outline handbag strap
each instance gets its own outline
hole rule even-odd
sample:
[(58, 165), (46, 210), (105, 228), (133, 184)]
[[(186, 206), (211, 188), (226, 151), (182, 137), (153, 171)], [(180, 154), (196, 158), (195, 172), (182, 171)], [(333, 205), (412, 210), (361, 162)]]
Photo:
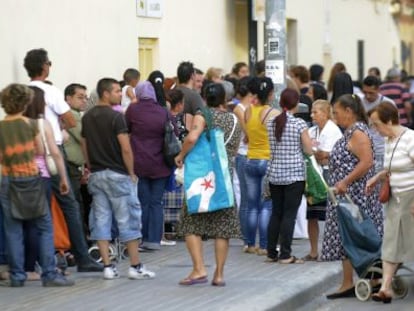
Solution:
[(225, 142), (224, 143), (225, 147), (228, 144), (232, 137), (235, 131), (237, 123), (237, 117), (232, 112), (233, 122), (233, 127), (231, 132), (229, 136)]
[(400, 135), (393, 149), (390, 161), (389, 163), (388, 172), (387, 174), (390, 174), (391, 163), (394, 155), (394, 153), (399, 142), (401, 138), (404, 134), (406, 131), (405, 129)]
[(45, 149), (46, 155), (50, 155), (50, 151), (47, 142), (44, 127), (44, 120), (43, 118), (39, 118), (38, 121), (39, 130), (41, 135), (42, 141)]

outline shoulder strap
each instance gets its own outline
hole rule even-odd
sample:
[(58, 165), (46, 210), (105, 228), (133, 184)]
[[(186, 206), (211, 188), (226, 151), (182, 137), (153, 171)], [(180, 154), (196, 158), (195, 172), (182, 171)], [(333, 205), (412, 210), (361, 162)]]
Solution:
[(39, 131), (41, 135), (42, 140), (45, 150), (46, 155), (50, 155), (50, 153), (46, 138), (44, 127), (44, 120), (41, 118), (39, 118), (38, 121)]
[(224, 145), (227, 145), (231, 139), (235, 131), (237, 123), (237, 118), (234, 113), (232, 113), (233, 121), (233, 127), (231, 132), (229, 136), (225, 142), (224, 141)]
[(393, 149), (391, 157), (389, 164), (388, 171), (389, 174), (390, 172), (391, 164), (393, 157), (394, 153), (399, 142), (401, 138), (404, 134), (406, 131), (405, 129), (404, 132), (402, 132), (397, 141)]
[(274, 110), (273, 106), (272, 108), (271, 106), (267, 111), (263, 119), (261, 120), (261, 124), (264, 124), (265, 121), (268, 116), (272, 110)]

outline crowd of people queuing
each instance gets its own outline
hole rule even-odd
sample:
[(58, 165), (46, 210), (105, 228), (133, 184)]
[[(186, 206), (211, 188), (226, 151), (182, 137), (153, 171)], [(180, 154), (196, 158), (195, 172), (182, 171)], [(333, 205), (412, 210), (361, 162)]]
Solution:
[[(337, 291), (326, 297), (330, 299), (354, 296), (353, 268), (343, 249), (335, 206), (328, 200), (314, 204), (308, 201), (307, 212), (310, 252), (303, 258), (294, 257), (291, 250), (295, 221), (306, 186), (305, 156), (315, 156), (321, 175), (338, 196), (348, 194), (373, 222), (379, 235), (384, 237), (382, 252), (384, 275), (380, 291), (372, 296), (375, 301), (389, 302), (392, 297), (391, 280), (400, 263), (414, 259), (414, 250), (411, 246), (414, 236), (414, 166), (413, 95), (398, 69), (391, 68), (382, 82), (379, 68), (371, 68), (362, 83), (354, 83), (343, 62), (332, 67), (326, 86), (323, 80), (324, 67), (320, 65), (290, 67), (287, 77), (287, 88), (282, 90), (278, 105), (274, 105), (275, 92), (272, 80), (265, 76), (263, 61), (257, 63), (255, 73), (250, 73), (248, 65), (242, 62), (235, 64), (227, 76), (221, 68), (211, 67), (204, 73), (190, 62), (180, 62), (175, 78), (165, 78), (161, 71), (153, 71), (145, 80), (136, 69), (126, 69), (122, 82), (112, 78), (100, 79), (88, 102), (87, 88), (79, 83), (69, 84), (63, 93), (46, 79), (52, 64), (44, 48), (28, 51), (23, 63), (31, 80), (28, 85), (12, 84), (1, 90), (1, 103), (7, 116), (0, 123), (0, 149), (2, 169), (0, 223), (0, 265), (8, 264), (8, 272), (2, 271), (1, 278), (10, 278), (10, 286), (23, 286), (26, 279), (41, 279), (43, 286), (69, 286), (75, 284), (55, 268), (51, 218), (49, 208), (47, 214), (32, 221), (15, 220), (10, 212), (12, 205), (8, 193), (9, 181), (15, 179), (29, 180), (40, 174), (46, 187), (49, 206), (53, 194), (63, 212), (68, 228), (72, 253), (79, 272), (102, 272), (105, 279), (118, 278), (119, 274), (109, 255), (109, 242), (116, 237), (127, 246), (130, 262), (129, 279), (149, 279), (156, 276), (140, 262), (139, 251), (158, 251), (164, 238), (164, 214), (163, 197), (174, 171), (164, 160), (163, 147), (166, 122), (172, 121), (175, 133), (182, 144), (181, 152), (174, 159), (179, 169), (207, 126), (204, 109), (211, 111), (213, 125), (224, 132), (230, 171), (239, 182), (235, 190), (237, 206), (206, 214), (188, 214), (184, 199), (180, 211), (177, 234), (184, 239), (193, 264), (192, 271), (178, 283), (183, 286), (209, 282), (201, 248), (205, 238), (215, 239), (216, 267), (211, 285), (225, 287), (224, 270), (230, 238), (242, 239), (244, 253), (265, 256), (268, 263), (302, 264), (308, 261), (342, 260), (343, 272), (342, 283)], [(38, 119), (44, 119), (47, 144), (58, 167), (58, 174), (54, 175), (48, 172), (38, 125)], [(388, 175), (393, 195), (384, 206), (379, 201), (379, 184)], [(103, 264), (98, 264), (89, 256), (87, 238), (97, 242)], [(318, 249), (319, 221), (325, 221), (322, 249)], [(36, 275), (35, 262), (41, 266), (41, 275)], [(181, 189), (177, 194), (183, 197), (185, 192)]]

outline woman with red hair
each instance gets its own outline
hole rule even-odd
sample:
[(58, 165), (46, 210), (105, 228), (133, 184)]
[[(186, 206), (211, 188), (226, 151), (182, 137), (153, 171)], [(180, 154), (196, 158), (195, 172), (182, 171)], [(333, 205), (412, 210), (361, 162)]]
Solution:
[[(267, 170), (267, 173), (272, 200), (272, 212), (268, 228), (267, 262), (278, 262), (283, 264), (300, 263), (304, 262), (291, 255), (291, 246), (293, 237), (296, 215), (301, 202), (305, 187), (305, 165), (303, 153), (312, 154), (312, 143), (307, 128), (306, 122), (299, 118), (294, 117), (299, 101), (299, 94), (295, 91), (291, 89), (285, 89), (281, 94), (279, 106), (284, 110), (281, 114), (267, 122), (267, 127), (269, 139), (271, 155)], [(276, 251), (277, 242), (280, 241), (280, 252)]]

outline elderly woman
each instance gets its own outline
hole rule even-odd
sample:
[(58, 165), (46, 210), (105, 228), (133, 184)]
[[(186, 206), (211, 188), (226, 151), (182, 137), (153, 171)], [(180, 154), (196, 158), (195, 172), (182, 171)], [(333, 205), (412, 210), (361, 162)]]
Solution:
[[(185, 286), (208, 282), (206, 268), (204, 263), (202, 247), (202, 237), (205, 236), (215, 239), (215, 249), (216, 267), (212, 282), (212, 286), (224, 286), (225, 284), (223, 277), (224, 266), (228, 252), (230, 238), (239, 238), (240, 234), (236, 208), (234, 207), (224, 209), (211, 213), (189, 214), (184, 206), (180, 224), (178, 229), (181, 236), (185, 236), (185, 241), (193, 263), (193, 268), (189, 275), (178, 283)], [(229, 168), (233, 167), (233, 159), (237, 152), (240, 140), (241, 130), (238, 123), (234, 124), (234, 119), (231, 113), (227, 112), (225, 104), (225, 90), (221, 83), (214, 83), (206, 86), (206, 99), (208, 108), (212, 112), (213, 127), (218, 127), (224, 131), (224, 141), (230, 139), (225, 147), (229, 161)], [(177, 167), (182, 167), (184, 158), (193, 147), (206, 127), (206, 122), (202, 114), (197, 114), (193, 120), (192, 128), (185, 140), (181, 151), (175, 159)], [(232, 136), (230, 136), (234, 126), (236, 126)]]
[[(316, 125), (309, 129), (309, 134), (312, 140), (312, 144), (315, 151), (315, 157), (319, 165), (319, 168), (326, 182), (329, 178), (329, 173), (328, 162), (329, 156), (336, 141), (342, 137), (342, 133), (338, 126), (331, 120), (331, 104), (326, 100), (317, 100), (312, 105), (311, 115), (313, 122)], [(302, 258), (307, 261), (314, 261), (318, 260), (318, 246), (319, 226), (318, 221), (325, 221), (326, 201), (324, 202), (312, 205), (308, 203), (307, 214), (309, 239), (311, 248), (309, 254)]]
[(163, 208), (162, 201), (163, 195), (171, 170), (164, 161), (162, 149), (164, 141), (165, 124), (169, 117), (169, 112), (158, 103), (154, 88), (150, 82), (144, 81), (137, 85), (136, 94), (140, 104), (134, 105), (130, 105), (126, 111), (125, 116), (130, 134), (130, 139), (134, 157), (134, 168), (135, 174), (139, 177), (138, 186), (138, 197), (141, 204), (142, 212), (142, 231), (143, 241), (142, 248), (150, 250), (159, 250), (163, 232)]
[(398, 109), (392, 104), (388, 102), (382, 102), (370, 112), (370, 120), (372, 125), (381, 135), (385, 137), (385, 144), (384, 169), (369, 180), (366, 185), (366, 190), (368, 194), (372, 192), (378, 182), (383, 181), (389, 172), (392, 194), (390, 199), (385, 206), (385, 214), (384, 237), (382, 246), (383, 276), (382, 284), (379, 292), (372, 296), (373, 300), (386, 303), (391, 301), (393, 293), (392, 290), (392, 279), (398, 267), (402, 262), (414, 260), (414, 214), (410, 215), (414, 210), (414, 131), (403, 126), (399, 125)]
[[(382, 207), (378, 200), (378, 194), (376, 191), (371, 197), (367, 197), (364, 190), (366, 183), (375, 173), (373, 144), (367, 124), (368, 120), (361, 102), (357, 95), (342, 95), (335, 103), (333, 110), (337, 125), (345, 129), (344, 136), (337, 141), (332, 150), (329, 159), (329, 185), (334, 186), (338, 195), (349, 194), (354, 203), (372, 220), (378, 232), (382, 237), (383, 225)], [(349, 259), (346, 258), (338, 228), (336, 207), (329, 201), (326, 213), (326, 221), (323, 242), (321, 260), (330, 261), (342, 260), (343, 276), (342, 284), (338, 291), (327, 296), (328, 299), (333, 299), (347, 297), (354, 297), (353, 276), (353, 268)]]
[[(268, 226), (267, 235), (268, 244), (267, 247), (267, 262), (278, 262), (284, 264), (304, 263), (291, 254), (291, 247), (296, 217), (305, 187), (305, 167), (303, 153), (312, 154), (312, 143), (307, 130), (307, 126), (304, 120), (294, 117), (299, 103), (299, 96), (297, 92), (291, 89), (286, 89), (281, 93), (280, 102), (280, 106), (284, 111), (276, 117), (271, 119), (267, 123), (267, 130), (269, 134), (270, 150), (270, 161), (267, 169), (267, 173), (272, 201), (272, 212)], [(280, 242), (280, 253), (275, 249), (279, 240)]]

